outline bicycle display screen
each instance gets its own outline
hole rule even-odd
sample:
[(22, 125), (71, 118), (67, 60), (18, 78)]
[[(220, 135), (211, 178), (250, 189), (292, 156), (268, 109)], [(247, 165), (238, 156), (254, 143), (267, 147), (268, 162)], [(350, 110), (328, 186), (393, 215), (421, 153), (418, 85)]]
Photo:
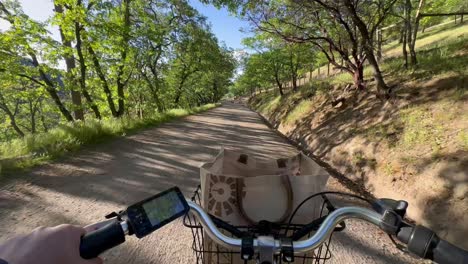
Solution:
[(174, 187), (147, 199), (146, 199), (127, 208), (127, 213), (128, 219), (133, 231), (138, 238), (144, 237), (163, 226), (188, 212), (189, 208), (187, 203), (181, 191), (176, 187)]

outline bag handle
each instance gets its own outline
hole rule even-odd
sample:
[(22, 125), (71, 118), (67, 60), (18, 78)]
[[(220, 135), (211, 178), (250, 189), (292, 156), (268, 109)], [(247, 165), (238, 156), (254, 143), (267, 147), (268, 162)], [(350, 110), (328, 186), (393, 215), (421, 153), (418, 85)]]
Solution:
[[(273, 223), (281, 223), (287, 220), (291, 213), (293, 208), (293, 193), (291, 183), (288, 175), (281, 175), (282, 185), (286, 188), (287, 196), (287, 207), (280, 219)], [(243, 217), (249, 224), (254, 225), (259, 224), (248, 216), (243, 206), (243, 187), (245, 186), (243, 178), (236, 178), (236, 194), (237, 202), (239, 209), (240, 213)]]

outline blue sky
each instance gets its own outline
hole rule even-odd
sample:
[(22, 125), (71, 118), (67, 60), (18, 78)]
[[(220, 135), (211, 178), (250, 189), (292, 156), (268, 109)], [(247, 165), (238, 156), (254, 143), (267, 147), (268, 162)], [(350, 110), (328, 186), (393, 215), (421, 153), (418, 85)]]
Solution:
[(211, 5), (205, 5), (201, 3), (197, 0), (190, 0), (190, 4), (198, 10), (202, 14), (207, 17), (209, 22), (211, 23), (213, 33), (217, 36), (218, 40), (225, 42), (227, 46), (236, 49), (241, 49), (244, 47), (241, 43), (242, 38), (247, 36), (249, 34), (240, 32), (241, 28), (248, 29), (249, 25), (248, 22), (240, 20), (234, 16), (232, 16), (226, 8), (217, 9)]
[[(246, 37), (248, 35), (240, 32), (240, 28), (248, 28), (248, 23), (230, 15), (230, 13), (224, 8), (219, 10), (210, 5), (205, 5), (196, 0), (189, 0), (190, 4), (196, 8), (200, 13), (207, 17), (213, 32), (217, 37), (220, 42), (224, 42), (227, 46), (236, 49), (242, 49), (243, 47), (241, 43), (242, 38)], [(44, 21), (52, 15), (53, 11), (53, 4), (52, 0), (20, 0), (21, 3), (26, 14), (35, 20)], [(49, 29), (57, 40), (59, 40), (58, 28), (49, 28)], [(0, 29), (4, 29), (7, 27), (8, 23), (0, 21)]]

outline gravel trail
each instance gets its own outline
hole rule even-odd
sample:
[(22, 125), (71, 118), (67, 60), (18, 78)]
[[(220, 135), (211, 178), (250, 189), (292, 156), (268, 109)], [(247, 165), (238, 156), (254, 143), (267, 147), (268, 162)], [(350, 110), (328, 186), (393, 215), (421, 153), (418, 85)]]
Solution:
[[(51, 226), (62, 223), (71, 223), (83, 225), (102, 220), (105, 215), (177, 184), (188, 197), (199, 183), (199, 166), (213, 157), (223, 145), (227, 148), (255, 153), (267, 157), (280, 157), (294, 154), (297, 150), (268, 128), (254, 112), (239, 104), (226, 103), (215, 109), (179, 120), (123, 138), (87, 149), (56, 162), (39, 167), (0, 189), (0, 242), (14, 234), (28, 232), (39, 226)], [(175, 221), (142, 240), (128, 238), (126, 243), (104, 254), (105, 263), (194, 263), (194, 256), (191, 250), (191, 232), (182, 225), (181, 221)], [(416, 263), (416, 260), (403, 254), (393, 246), (387, 236), (368, 224), (356, 221), (350, 221), (346, 232), (334, 235), (332, 246), (332, 258), (329, 263)], [(331, 177), (327, 189), (348, 191)]]

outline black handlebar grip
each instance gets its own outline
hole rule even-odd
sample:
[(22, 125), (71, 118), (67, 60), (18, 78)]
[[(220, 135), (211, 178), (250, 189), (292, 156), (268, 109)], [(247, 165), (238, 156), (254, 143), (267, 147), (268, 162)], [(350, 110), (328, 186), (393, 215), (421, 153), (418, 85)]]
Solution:
[(462, 249), (449, 243), (446, 241), (441, 239), (431, 230), (423, 226), (406, 226), (408, 227), (401, 228), (398, 237), (400, 241), (407, 243), (409, 251), (424, 259), (428, 259), (440, 264), (464, 264), (468, 263), (468, 251)]
[(80, 249), (80, 256), (85, 259), (91, 259), (95, 258), (105, 251), (118, 245), (125, 242), (125, 234), (118, 220), (116, 220), (97, 230), (87, 234), (81, 238)]
[(462, 249), (444, 240), (440, 240), (436, 245), (432, 251), (433, 261), (440, 264), (464, 264), (468, 263), (468, 251)]

